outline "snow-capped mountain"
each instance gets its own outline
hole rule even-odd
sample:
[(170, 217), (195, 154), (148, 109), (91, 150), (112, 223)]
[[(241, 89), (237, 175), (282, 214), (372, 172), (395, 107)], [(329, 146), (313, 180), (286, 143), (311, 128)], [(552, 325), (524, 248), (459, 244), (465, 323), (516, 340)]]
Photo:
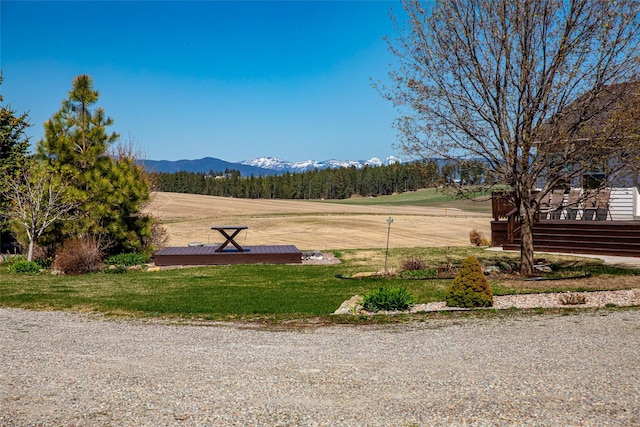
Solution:
[(201, 159), (172, 161), (164, 160), (141, 160), (140, 164), (144, 165), (147, 170), (155, 172), (174, 173), (180, 171), (199, 173), (220, 172), (227, 170), (237, 170), (244, 176), (278, 175), (287, 172), (293, 173), (310, 171), (316, 169), (351, 167), (361, 168), (368, 165), (373, 167), (401, 162), (398, 158), (390, 155), (384, 162), (375, 157), (365, 161), (350, 161), (333, 160), (317, 161), (311, 160), (296, 162), (292, 162), (271, 157), (262, 157), (236, 163), (225, 161), (217, 158), (207, 157)]
[(377, 166), (393, 164), (401, 161), (393, 156), (389, 156), (384, 163), (379, 158), (375, 157), (368, 160), (345, 160), (347, 161), (332, 159), (321, 161), (310, 160), (295, 162), (280, 159), (273, 157), (260, 157), (239, 162), (241, 164), (271, 170), (282, 172), (303, 172), (318, 169), (349, 167), (355, 166), (357, 168), (361, 168), (366, 165), (373, 166)]

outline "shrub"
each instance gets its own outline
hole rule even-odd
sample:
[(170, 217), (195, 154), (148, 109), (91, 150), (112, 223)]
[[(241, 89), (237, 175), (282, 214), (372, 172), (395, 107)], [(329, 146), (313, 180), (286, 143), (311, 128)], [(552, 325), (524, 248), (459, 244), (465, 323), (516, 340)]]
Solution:
[(161, 249), (165, 247), (168, 241), (168, 235), (166, 230), (160, 221), (160, 220), (151, 215), (147, 215), (147, 217), (150, 221), (150, 234), (143, 241), (143, 246), (148, 249), (152, 249), (156, 250)]
[(493, 295), (480, 263), (476, 257), (468, 257), (462, 261), (460, 272), (454, 279), (448, 287), (445, 294), (447, 306), (471, 308), (469, 307), (488, 307), (493, 305)]
[(516, 260), (501, 260), (496, 264), (500, 269), (502, 271), (509, 273), (513, 271), (519, 271), (520, 267), (520, 263)]
[(475, 228), (470, 231), (469, 235), (470, 243), (475, 246), (480, 246), (481, 242), (484, 237), (483, 233), (477, 229), (476, 230)]
[(559, 296), (559, 301), (561, 305), (579, 305), (586, 304), (587, 300), (586, 296), (582, 294), (576, 293), (564, 293)]
[(149, 262), (150, 257), (139, 253), (123, 253), (116, 255), (112, 256), (106, 259), (105, 262), (107, 265), (122, 266), (128, 267), (143, 264)]
[(6, 265), (10, 266), (17, 263), (21, 262), (25, 262), (27, 261), (27, 257), (23, 255), (5, 255), (3, 259), (3, 263)]
[(365, 295), (363, 299), (363, 306), (365, 310), (374, 312), (382, 310), (406, 310), (414, 301), (413, 296), (404, 288), (392, 287), (386, 288), (382, 287)]
[(45, 270), (51, 268), (53, 264), (53, 259), (51, 258), (37, 258), (39, 259), (34, 259), (34, 262), (40, 266), (40, 268)]
[(102, 260), (103, 255), (100, 246), (95, 240), (87, 238), (78, 238), (65, 241), (62, 247), (58, 252), (54, 261), (54, 268), (61, 271), (65, 274), (70, 275), (77, 275), (100, 271), (103, 267)]
[(41, 265), (45, 269), (50, 269), (52, 265), (55, 255), (57, 247), (53, 242), (48, 244), (35, 244), (34, 249), (33, 255), (34, 261)]
[(400, 277), (403, 279), (415, 280), (434, 279), (438, 277), (438, 271), (435, 269), (431, 269), (427, 270), (406, 270), (400, 273)]
[(475, 246), (491, 246), (491, 241), (486, 237), (485, 237), (483, 232), (474, 228), (469, 232), (470, 243), (474, 245)]
[(20, 260), (12, 263), (9, 267), (9, 272), (19, 274), (36, 274), (41, 271), (41, 267), (36, 262), (32, 262), (24, 260)]
[(403, 259), (400, 264), (400, 269), (403, 271), (408, 271), (427, 270), (427, 264), (425, 260), (421, 258), (413, 256)]
[(108, 274), (123, 274), (128, 272), (127, 268), (125, 266), (121, 265), (114, 265), (110, 267), (105, 269), (104, 272)]

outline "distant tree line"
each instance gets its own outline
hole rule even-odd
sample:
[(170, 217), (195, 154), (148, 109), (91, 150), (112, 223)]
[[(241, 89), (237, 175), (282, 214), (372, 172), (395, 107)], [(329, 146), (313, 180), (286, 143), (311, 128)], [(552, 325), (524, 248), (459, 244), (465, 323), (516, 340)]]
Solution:
[(374, 167), (370, 166), (315, 170), (299, 173), (287, 173), (280, 175), (242, 177), (238, 170), (227, 170), (220, 172), (196, 173), (192, 172), (158, 173), (151, 174), (157, 191), (211, 195), (226, 197), (261, 199), (344, 199), (356, 195), (366, 197), (387, 195), (437, 186), (456, 181), (471, 185), (486, 183), (488, 179), (485, 174), (483, 165), (478, 161), (470, 161), (460, 166), (456, 166), (436, 160), (428, 160), (419, 162), (401, 163)]

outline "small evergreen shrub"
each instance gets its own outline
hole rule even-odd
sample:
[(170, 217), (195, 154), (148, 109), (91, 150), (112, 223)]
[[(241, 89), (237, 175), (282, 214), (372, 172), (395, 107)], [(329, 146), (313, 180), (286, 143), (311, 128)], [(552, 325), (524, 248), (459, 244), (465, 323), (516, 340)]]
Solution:
[(139, 253), (124, 253), (112, 256), (111, 256), (105, 260), (106, 265), (122, 266), (129, 267), (143, 264), (149, 262), (150, 257)]
[(21, 274), (37, 274), (41, 271), (41, 267), (36, 262), (21, 260), (11, 264), (8, 269), (10, 273)]
[(363, 298), (363, 306), (365, 310), (373, 312), (384, 310), (384, 311), (399, 310), (406, 310), (414, 301), (413, 297), (405, 288), (391, 287), (388, 288), (382, 287), (367, 294)]
[(102, 261), (103, 255), (100, 246), (95, 240), (86, 238), (79, 238), (66, 241), (56, 255), (54, 262), (54, 268), (68, 275), (80, 275), (100, 271), (103, 266)]
[(462, 261), (460, 271), (448, 287), (445, 294), (446, 302), (447, 306), (468, 308), (475, 307), (488, 307), (493, 305), (493, 295), (480, 263), (476, 257), (468, 257)]

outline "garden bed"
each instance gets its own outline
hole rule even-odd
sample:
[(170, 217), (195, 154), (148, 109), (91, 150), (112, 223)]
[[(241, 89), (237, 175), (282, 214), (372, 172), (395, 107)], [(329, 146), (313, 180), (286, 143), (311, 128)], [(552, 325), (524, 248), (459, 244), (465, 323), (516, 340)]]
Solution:
[[(640, 306), (640, 288), (626, 290), (577, 292), (570, 293), (585, 297), (585, 304), (568, 305), (561, 302), (561, 297), (568, 293), (541, 293), (494, 296), (493, 306), (488, 308), (502, 310), (507, 309), (564, 308), (584, 308)], [(391, 312), (382, 312), (368, 313), (360, 307), (361, 299), (355, 296), (344, 302), (334, 314), (351, 314), (356, 315), (379, 314), (394, 314)], [(448, 307), (444, 301), (412, 305), (409, 310), (401, 313), (473, 310), (464, 308)], [(486, 310), (487, 308), (480, 308), (480, 310)]]

